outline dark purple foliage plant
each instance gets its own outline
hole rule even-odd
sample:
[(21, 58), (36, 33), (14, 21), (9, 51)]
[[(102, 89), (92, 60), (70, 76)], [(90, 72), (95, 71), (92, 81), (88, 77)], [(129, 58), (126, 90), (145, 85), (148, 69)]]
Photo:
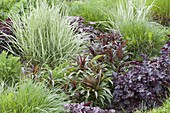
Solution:
[(71, 113), (115, 113), (117, 112), (113, 109), (108, 110), (102, 109), (99, 107), (92, 107), (88, 106), (90, 105), (90, 103), (86, 103), (82, 102), (83, 103), (78, 104), (80, 103), (68, 104), (67, 103), (64, 107), (67, 109), (69, 109)]
[(114, 96), (113, 106), (118, 109), (123, 109), (128, 112), (131, 112), (137, 109), (145, 107), (147, 109), (161, 105), (162, 103), (169, 95), (170, 79), (170, 42), (166, 43), (162, 49), (161, 48), (160, 56), (153, 59), (149, 59), (146, 55), (142, 55), (144, 60), (140, 61), (133, 61), (128, 67), (128, 72), (121, 74), (113, 73), (113, 78), (114, 78), (113, 82), (115, 87), (114, 86), (113, 98)]

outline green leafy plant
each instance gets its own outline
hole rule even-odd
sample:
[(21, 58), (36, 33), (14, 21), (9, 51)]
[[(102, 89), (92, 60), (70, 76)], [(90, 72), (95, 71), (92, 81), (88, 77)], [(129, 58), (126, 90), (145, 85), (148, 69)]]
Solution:
[(40, 82), (45, 84), (50, 87), (53, 86), (54, 86), (54, 80), (52, 70), (51, 71), (50, 67), (46, 66), (42, 66), (44, 67), (37, 65), (24, 65), (26, 66), (22, 67), (22, 79), (27, 79), (25, 78), (29, 79), (27, 78), (31, 79), (36, 82)]
[(30, 1), (32, 0), (1, 0), (0, 3), (0, 20), (4, 20), (7, 19), (10, 12), (21, 13), (21, 12), (20, 8), (23, 7), (26, 9), (28, 8), (26, 8), (29, 4), (34, 3)]
[[(11, 18), (13, 23), (13, 26), (15, 30), (13, 31), (16, 37), (16, 40), (14, 37), (12, 41), (15, 46), (14, 46), (22, 57), (27, 60), (32, 60), (33, 65), (34, 64), (42, 64), (46, 63), (52, 67), (61, 63), (66, 59), (72, 55), (78, 52), (82, 43), (81, 36), (82, 38), (82, 34), (76, 34), (69, 24), (69, 23), (66, 18), (66, 14), (67, 15), (65, 10), (61, 10), (62, 5), (60, 4), (50, 6), (45, 2), (37, 2), (37, 6), (36, 8), (32, 8), (31, 12), (27, 14), (23, 9), (23, 17), (18, 14), (11, 14)], [(9, 46), (9, 51), (10, 51), (15, 54), (18, 54), (13, 51)]]
[(14, 113), (65, 113), (66, 111), (64, 108), (64, 104), (68, 103), (69, 102), (65, 101), (66, 97), (67, 96), (62, 93), (58, 94), (57, 95), (55, 91), (47, 89), (42, 83), (34, 83), (30, 80), (28, 80), (20, 83), (13, 87), (8, 87), (10, 88), (5, 89), (1, 92), (0, 93), (0, 113), (5, 113), (9, 112)]
[(19, 57), (15, 57), (12, 55), (8, 55), (8, 53), (4, 51), (0, 54), (0, 76), (1, 74), (0, 79), (2, 79), (4, 81), (9, 82), (7, 83), (15, 82), (19, 81), (21, 69), (21, 64), (19, 60), (20, 59)]
[(112, 98), (110, 89), (111, 83), (112, 85), (111, 78), (111, 72), (109, 75), (109, 71), (107, 74), (106, 71), (107, 70), (104, 65), (99, 65), (95, 60), (91, 60), (80, 56), (77, 58), (77, 64), (71, 64), (73, 65), (69, 68), (68, 68), (66, 76), (61, 79), (58, 79), (58, 85), (63, 87), (67, 94), (69, 94), (72, 101), (73, 102), (90, 102), (92, 105), (97, 106), (105, 107), (110, 103)]
[(1, 0), (0, 3), (0, 20), (5, 20), (7, 17), (7, 13), (9, 13), (12, 6), (12, 4), (13, 6), (16, 1), (14, 0)]
[[(26, 9), (27, 11), (29, 7), (27, 6), (31, 5), (35, 5), (37, 1), (41, 1), (39, 0), (33, 0), (35, 1), (29, 0), (1, 0), (0, 3), (0, 20), (6, 20), (4, 19), (8, 18), (9, 13), (11, 12), (16, 13), (20, 13), (21, 15), (22, 11), (21, 8), (24, 8), (26, 12)], [(46, 0), (49, 5), (55, 4), (59, 2), (59, 0)]]

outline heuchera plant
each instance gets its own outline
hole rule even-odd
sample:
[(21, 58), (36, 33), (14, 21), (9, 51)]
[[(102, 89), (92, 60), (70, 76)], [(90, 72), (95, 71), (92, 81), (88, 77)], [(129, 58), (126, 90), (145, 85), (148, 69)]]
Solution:
[(115, 87), (114, 89), (113, 96), (114, 98), (113, 105), (118, 105), (113, 107), (115, 107), (126, 110), (127, 112), (131, 112), (137, 108), (142, 108), (144, 107), (149, 108), (153, 107), (158, 106), (165, 100), (168, 95), (169, 97), (169, 92), (168, 88), (170, 85), (170, 42), (167, 42), (161, 50), (161, 55), (158, 57), (152, 60), (148, 59), (146, 55), (143, 55), (143, 61), (135, 61), (131, 62), (131, 64), (128, 68), (128, 72), (124, 74), (120, 74), (114, 73), (113, 76), (114, 80), (113, 81)]

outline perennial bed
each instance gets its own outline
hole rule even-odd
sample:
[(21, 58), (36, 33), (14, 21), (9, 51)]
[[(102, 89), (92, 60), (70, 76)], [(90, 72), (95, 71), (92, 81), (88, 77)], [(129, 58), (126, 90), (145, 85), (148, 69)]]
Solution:
[[(94, 0), (75, 1), (69, 0), (59, 1), (61, 0), (40, 0), (32, 1), (28, 0), (22, 1), (11, 1), (9, 6), (6, 1), (0, 3), (5, 8), (0, 10), (0, 44), (0, 113), (8, 112), (23, 113), (113, 113), (156, 113), (169, 112), (170, 76), (170, 44), (169, 37), (170, 29), (168, 24), (168, 20), (163, 21), (162, 18), (169, 18), (165, 7), (164, 12), (155, 8), (153, 4), (160, 5), (159, 1), (152, 2), (144, 0), (140, 1), (130, 0), (108, 0), (104, 1), (100, 0), (97, 2)], [(160, 16), (159, 21), (152, 22), (155, 18), (154, 14)]]

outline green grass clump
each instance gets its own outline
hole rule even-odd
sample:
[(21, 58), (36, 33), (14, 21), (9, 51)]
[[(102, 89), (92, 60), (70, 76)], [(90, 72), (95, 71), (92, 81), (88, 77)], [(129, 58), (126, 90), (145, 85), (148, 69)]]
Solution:
[(169, 0), (147, 0), (147, 4), (151, 4), (153, 1), (154, 7), (151, 9), (154, 11), (161, 14), (166, 14), (164, 15), (170, 16), (170, 11), (169, 13), (170, 9), (170, 4)]
[(15, 57), (12, 55), (8, 55), (8, 53), (4, 51), (0, 54), (0, 80), (10, 83), (12, 82), (16, 82), (19, 81), (20, 77), (21, 67), (21, 62), (19, 60), (20, 58), (19, 57)]
[(70, 12), (69, 10), (69, 15), (76, 16), (82, 16), (87, 22), (92, 21), (98, 23), (98, 25), (100, 25), (104, 22), (109, 20), (108, 19), (106, 13), (107, 12), (106, 8), (106, 6), (108, 10), (109, 9), (114, 6), (115, 2), (119, 0), (96, 0), (98, 1), (94, 0), (85, 0), (83, 1), (78, 1), (68, 2), (67, 5), (69, 6)]
[[(11, 18), (13, 23), (14, 31), (16, 38), (12, 37), (12, 41), (15, 49), (17, 49), (20, 55), (25, 59), (29, 61), (30, 60), (35, 64), (43, 64), (45, 63), (51, 66), (54, 66), (60, 64), (64, 60), (71, 56), (71, 55), (76, 54), (79, 50), (82, 43), (82, 40), (80, 39), (82, 35), (80, 34), (76, 34), (69, 24), (69, 23), (66, 18), (66, 11), (62, 10), (62, 6), (60, 3), (56, 5), (49, 6), (46, 2), (37, 2), (37, 5), (35, 9), (35, 7), (31, 8), (31, 12), (27, 13), (23, 10), (23, 15), (21, 16), (18, 14), (11, 14)], [(12, 53), (17, 54), (15, 51), (13, 51), (9, 46), (9, 49)]]
[(116, 7), (113, 7), (107, 14), (110, 21), (111, 25), (110, 29), (115, 29), (119, 31), (128, 42), (128, 50), (134, 53), (134, 54), (136, 58), (139, 57), (140, 54), (146, 54), (152, 56), (153, 56), (159, 53), (160, 48), (166, 41), (166, 30), (161, 25), (151, 22), (149, 22), (148, 14), (150, 11), (152, 7), (152, 5), (146, 7), (146, 0), (143, 0), (139, 2), (135, 2), (132, 0), (119, 0), (121, 1), (116, 4)]
[[(154, 7), (152, 8), (152, 12), (153, 12), (155, 16), (158, 15), (156, 16), (158, 17), (153, 17), (159, 20), (160, 21), (168, 21), (168, 20), (170, 17), (170, 1), (168, 0), (147, 0), (147, 4), (151, 4), (153, 2)], [(170, 23), (169, 24), (170, 26)]]
[(66, 112), (63, 107), (63, 105), (67, 102), (63, 102), (66, 98), (64, 94), (57, 94), (51, 90), (48, 89), (43, 85), (39, 83), (39, 84), (34, 83), (30, 80), (28, 81), (22, 82), (18, 84), (14, 87), (10, 87), (6, 89), (3, 89), (3, 87), (0, 88), (0, 113), (64, 113)]

